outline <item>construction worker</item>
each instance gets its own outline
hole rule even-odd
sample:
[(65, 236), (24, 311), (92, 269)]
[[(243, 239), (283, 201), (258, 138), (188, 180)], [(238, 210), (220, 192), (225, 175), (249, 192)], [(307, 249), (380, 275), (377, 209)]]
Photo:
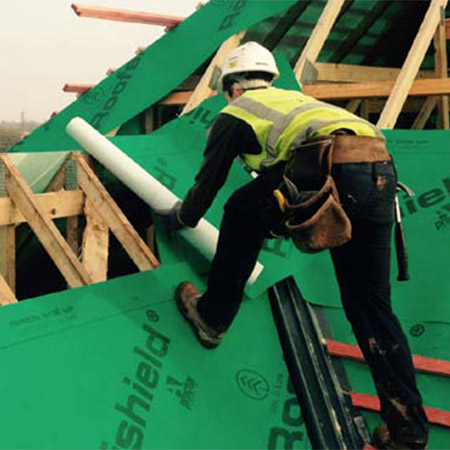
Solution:
[(319, 138), (334, 136), (335, 143), (331, 161), (331, 172), (343, 208), (351, 223), (353, 237), (346, 244), (330, 249), (346, 315), (372, 373), (382, 406), (382, 416), (387, 425), (376, 429), (375, 443), (379, 448), (412, 449), (426, 448), (428, 425), (415, 379), (410, 349), (398, 320), (391, 309), (390, 288), (390, 258), (396, 179), (393, 163), (386, 149), (384, 137), (375, 126), (341, 108), (322, 102), (298, 92), (273, 88), (272, 83), (279, 75), (276, 63), (270, 51), (255, 42), (248, 42), (232, 52), (226, 61), (222, 78), (223, 92), (229, 104), (218, 116), (210, 132), (202, 166), (192, 187), (184, 199), (165, 216), (166, 226), (171, 230), (195, 227), (210, 206), (226, 179), (234, 158), (240, 157), (248, 169), (257, 172), (259, 176), (235, 192), (225, 205), (216, 254), (212, 263), (206, 292), (202, 295), (191, 282), (183, 282), (177, 287), (176, 300), (179, 308), (203, 346), (213, 349), (219, 345), (238, 311), (246, 282), (253, 270), (264, 241), (282, 232), (286, 218), (274, 193), (283, 183), (286, 164), (294, 150)]

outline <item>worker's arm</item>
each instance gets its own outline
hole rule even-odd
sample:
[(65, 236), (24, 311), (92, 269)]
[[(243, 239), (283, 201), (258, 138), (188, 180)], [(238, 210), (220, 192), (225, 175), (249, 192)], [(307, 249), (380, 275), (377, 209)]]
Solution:
[(234, 159), (241, 153), (257, 154), (261, 152), (261, 148), (251, 127), (245, 122), (226, 114), (220, 114), (212, 127), (204, 154), (203, 164), (195, 179), (195, 183), (186, 196), (178, 213), (178, 217), (184, 225), (195, 227), (211, 205), (219, 190), (225, 182)]

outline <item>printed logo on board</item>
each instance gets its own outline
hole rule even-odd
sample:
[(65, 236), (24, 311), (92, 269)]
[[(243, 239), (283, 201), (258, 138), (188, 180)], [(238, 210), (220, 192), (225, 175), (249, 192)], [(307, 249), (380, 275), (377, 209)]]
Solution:
[(278, 424), (270, 428), (267, 444), (267, 449), (285, 449), (304, 448), (304, 421), (294, 388), (291, 381), (288, 380), (286, 388), (287, 394), (288, 394), (284, 402), (280, 419)]
[(82, 95), (80, 98), (84, 103), (91, 105), (95, 104), (99, 102), (106, 96), (106, 92), (104, 88), (100, 87), (96, 87), (91, 89)]
[(410, 331), (410, 335), (414, 337), (418, 337), (422, 336), (425, 332), (426, 330), (424, 325), (420, 323), (419, 323), (412, 326), (409, 331)]
[(236, 381), (239, 388), (243, 394), (250, 398), (254, 400), (264, 400), (268, 395), (270, 391), (269, 385), (267, 381), (262, 375), (255, 371), (246, 369), (239, 371), (236, 375)]
[(249, 0), (238, 0), (234, 2), (230, 2), (230, 4), (233, 8), (231, 13), (225, 16), (219, 27), (219, 31), (225, 30), (231, 27), (235, 24), (235, 21), (239, 16), (244, 8), (248, 1)]
[(181, 406), (190, 411), (192, 411), (194, 405), (194, 401), (197, 385), (196, 381), (192, 377), (188, 376), (185, 381), (181, 381), (171, 376), (168, 376), (166, 382), (166, 386), (169, 392), (175, 395), (179, 400)]
[(167, 167), (167, 160), (163, 158), (157, 158), (157, 164), (153, 166), (154, 171), (155, 171), (154, 175), (156, 179), (168, 189), (172, 191), (174, 190), (177, 181), (175, 177), (168, 172)]
[(152, 322), (158, 322), (160, 319), (159, 315), (153, 310), (152, 309), (148, 309), (146, 313), (148, 319)]
[(139, 67), (143, 54), (139, 54), (125, 65), (125, 66), (114, 73), (113, 77), (115, 77), (116, 82), (101, 109), (98, 113), (95, 114), (89, 122), (94, 128), (101, 129), (104, 120), (109, 116), (110, 112), (114, 109), (122, 95), (128, 87), (129, 84), (134, 75), (134, 71)]
[(413, 197), (407, 197), (402, 199), (401, 210), (402, 216), (405, 217), (413, 216), (426, 209), (437, 207), (435, 211), (437, 220), (434, 221), (434, 228), (438, 231), (442, 231), (450, 228), (450, 177), (446, 177), (440, 180), (440, 183), (433, 188), (428, 190)]
[(157, 396), (165, 358), (168, 354), (171, 340), (155, 328), (154, 324), (160, 320), (158, 314), (152, 310), (146, 310), (146, 320), (141, 327), (144, 332), (144, 342), (133, 347), (134, 367), (129, 375), (122, 378), (125, 390), (124, 394), (113, 406), (118, 419), (118, 424), (115, 434), (109, 441), (103, 440), (98, 447), (103, 450), (119, 448), (124, 449), (142, 449), (148, 424), (152, 419), (154, 398)]

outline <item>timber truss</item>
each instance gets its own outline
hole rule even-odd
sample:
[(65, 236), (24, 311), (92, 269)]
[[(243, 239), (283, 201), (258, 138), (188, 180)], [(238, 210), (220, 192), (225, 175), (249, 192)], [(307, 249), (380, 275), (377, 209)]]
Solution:
[[(450, 82), (448, 78), (447, 41), (450, 37), (450, 19), (445, 19), (445, 10), (449, 0), (431, 0), (421, 25), (401, 69), (363, 65), (324, 63), (318, 62), (318, 58), (333, 28), (352, 3), (348, 0), (328, 0), (307, 42), (299, 49), (300, 55), (293, 66), (298, 80), (302, 83), (304, 93), (321, 100), (332, 101), (348, 100), (346, 108), (367, 118), (372, 113), (379, 115), (377, 124), (380, 128), (393, 129), (402, 112), (416, 113), (412, 129), (423, 129), (432, 113), (438, 108), (438, 127), (449, 130), (449, 106)], [(221, 46), (201, 78), (194, 76), (157, 104), (167, 106), (174, 105), (183, 106), (182, 114), (188, 113), (206, 99), (215, 94), (215, 81), (228, 53), (239, 45), (248, 34), (245, 30), (229, 39)], [(98, 7), (84, 7), (72, 5), (78, 16), (110, 20), (144, 23), (172, 28), (181, 22), (184, 18)], [(264, 39), (262, 43), (273, 51), (311, 2), (299, 1), (281, 18), (272, 31)], [(348, 54), (352, 47), (388, 8), (392, 2), (380, 1), (359, 28), (353, 31), (336, 51), (336, 58)], [(434, 70), (419, 70), (432, 41), (434, 44)], [(87, 84), (65, 84), (64, 91), (81, 95), (94, 86)], [(153, 115), (151, 107), (145, 115), (151, 119)], [(150, 124), (145, 132), (153, 131)]]
[[(59, 270), (70, 288), (82, 286), (107, 280), (109, 236), (110, 230), (112, 232), (140, 271), (150, 270), (159, 267), (159, 262), (106, 190), (92, 169), (87, 158), (79, 153), (72, 151), (45, 193), (35, 195), (31, 188), (6, 154), (0, 155), (0, 305), (18, 302), (15, 294), (16, 278), (16, 250), (15, 227), (23, 222), (28, 224)], [(66, 217), (66, 235), (65, 238), (52, 220)], [(86, 224), (83, 232), (81, 250), (79, 243), (79, 218), (81, 214), (85, 216)]]

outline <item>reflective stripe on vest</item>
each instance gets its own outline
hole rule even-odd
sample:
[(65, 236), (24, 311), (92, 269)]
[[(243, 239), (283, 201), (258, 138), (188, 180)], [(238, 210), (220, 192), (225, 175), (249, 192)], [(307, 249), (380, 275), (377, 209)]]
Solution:
[(273, 88), (248, 91), (221, 111), (243, 120), (251, 126), (263, 150), (260, 155), (242, 154), (243, 161), (250, 169), (260, 171), (272, 166), (281, 161), (287, 160), (292, 149), (313, 138), (329, 135), (338, 129), (345, 128), (353, 131), (356, 135), (376, 137), (383, 137), (379, 130), (369, 122), (339, 107), (322, 102), (295, 91), (289, 91)]

